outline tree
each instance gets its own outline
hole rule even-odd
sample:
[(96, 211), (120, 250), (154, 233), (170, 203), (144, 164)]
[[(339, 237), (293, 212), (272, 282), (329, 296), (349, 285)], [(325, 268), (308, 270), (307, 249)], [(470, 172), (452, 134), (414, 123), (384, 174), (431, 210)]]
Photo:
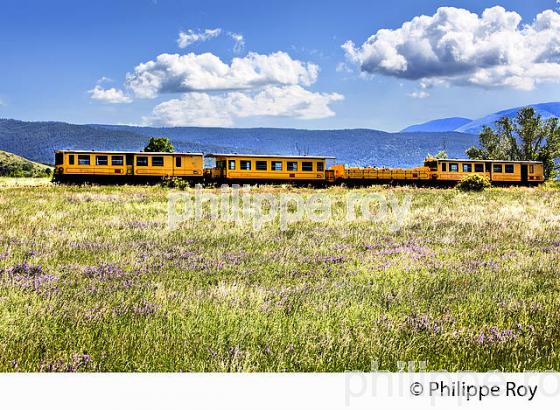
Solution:
[(465, 153), (472, 159), (497, 160), (519, 160), (542, 161), (544, 165), (545, 179), (555, 178), (558, 167), (555, 162), (560, 156), (560, 124), (558, 118), (542, 119), (541, 115), (537, 115), (533, 107), (525, 107), (518, 112), (514, 120), (504, 117), (497, 121), (495, 129), (484, 127), (479, 137), (480, 147), (471, 146)]
[(434, 158), (439, 159), (449, 159), (448, 154), (445, 150), (441, 150), (436, 154)]
[(175, 148), (174, 147), (168, 138), (164, 137), (151, 137), (148, 144), (144, 149), (144, 152), (174, 152)]

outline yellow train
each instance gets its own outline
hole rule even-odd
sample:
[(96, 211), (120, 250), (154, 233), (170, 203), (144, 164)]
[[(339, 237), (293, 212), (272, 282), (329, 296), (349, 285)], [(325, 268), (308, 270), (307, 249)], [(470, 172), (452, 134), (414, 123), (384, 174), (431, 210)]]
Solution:
[(218, 181), (259, 182), (265, 181), (276, 182), (303, 182), (307, 183), (320, 182), (335, 182), (332, 178), (328, 179), (327, 174), (334, 174), (327, 170), (326, 161), (335, 159), (335, 157), (327, 156), (296, 156), (229, 154), (209, 154), (205, 157), (215, 159), (215, 167), (208, 170), (207, 174), (211, 180)]
[[(90, 180), (114, 182), (141, 182), (160, 179), (164, 177), (181, 177), (193, 182), (226, 183), (275, 183), (282, 182), (323, 185), (327, 184), (344, 183), (351, 185), (364, 185), (376, 183), (400, 183), (446, 185), (455, 184), (468, 175), (477, 174), (486, 176), (494, 184), (534, 185), (544, 182), (544, 168), (542, 162), (532, 161), (509, 161), (427, 158), (422, 167), (410, 168), (361, 167), (349, 167), (338, 164), (327, 168), (327, 160), (335, 160), (330, 156), (300, 156), (278, 155), (233, 154), (170, 153), (104, 151), (79, 151), (61, 150), (55, 152), (55, 178), (60, 181), (81, 181)], [(204, 168), (204, 157), (215, 160), (215, 167)]]
[(335, 165), (331, 168), (335, 171), (335, 180), (353, 183), (382, 182), (415, 182), (427, 184), (450, 185), (456, 184), (466, 176), (473, 174), (485, 175), (494, 185), (507, 184), (533, 185), (545, 182), (543, 162), (531, 161), (470, 160), (466, 159), (443, 159), (427, 158), (423, 166), (414, 168), (379, 168), (375, 167), (359, 168), (348, 168), (343, 165)]
[(144, 181), (159, 179), (166, 176), (172, 176), (202, 181), (204, 174), (203, 169), (204, 155), (200, 153), (179, 153), (145, 152), (61, 150), (55, 152), (55, 178), (61, 181), (75, 181), (92, 180), (112, 182)]

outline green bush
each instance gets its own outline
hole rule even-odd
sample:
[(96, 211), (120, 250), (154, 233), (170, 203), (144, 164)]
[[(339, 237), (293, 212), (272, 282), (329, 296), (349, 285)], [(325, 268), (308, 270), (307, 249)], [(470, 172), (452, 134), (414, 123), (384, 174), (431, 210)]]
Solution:
[(161, 183), (160, 183), (162, 187), (171, 188), (175, 188), (183, 190), (189, 187), (189, 182), (181, 178), (175, 177), (167, 176), (162, 178)]
[(486, 188), (490, 188), (491, 184), (490, 180), (486, 177), (478, 174), (471, 175), (465, 176), (457, 186), (458, 189), (462, 191), (474, 191), (478, 192), (482, 191)]

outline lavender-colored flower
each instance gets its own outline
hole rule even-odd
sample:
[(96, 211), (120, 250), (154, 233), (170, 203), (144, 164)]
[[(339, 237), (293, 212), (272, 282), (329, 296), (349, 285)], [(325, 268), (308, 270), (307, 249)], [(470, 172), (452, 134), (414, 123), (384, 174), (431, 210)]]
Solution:
[(21, 278), (18, 280), (16, 279), (18, 283), (22, 288), (29, 289), (36, 291), (43, 287), (44, 285), (52, 283), (58, 281), (58, 277), (48, 274), (37, 276), (30, 278)]
[(68, 244), (68, 245), (71, 249), (89, 251), (98, 251), (105, 250), (109, 249), (110, 245), (107, 244), (88, 241), (73, 241)]
[(127, 275), (121, 268), (112, 264), (107, 263), (103, 263), (97, 266), (89, 266), (84, 269), (84, 275), (89, 278), (108, 279), (121, 278)]
[(477, 341), (480, 345), (483, 345), (485, 341), (486, 337), (485, 338), (485, 333), (483, 332), (478, 336)]
[(40, 276), (44, 274), (42, 266), (36, 265), (30, 265), (26, 260), (24, 263), (16, 265), (11, 268), (7, 270), (8, 275), (13, 277), (20, 276), (32, 277), (33, 276)]
[(134, 306), (132, 310), (134, 314), (141, 316), (148, 316), (154, 314), (159, 308), (159, 306), (155, 304), (145, 301), (143, 301), (143, 302), (135, 306)]
[(93, 361), (90, 355), (85, 353), (81, 354), (75, 353), (70, 356), (70, 360), (67, 361), (63, 359), (59, 358), (54, 360), (50, 362), (45, 362), (40, 365), (40, 371), (47, 372), (75, 372), (81, 370), (87, 370), (89, 366)]
[(407, 256), (415, 260), (423, 258), (433, 257), (435, 254), (431, 249), (427, 247), (412, 241), (405, 243), (399, 243), (391, 241), (387, 241), (382, 244), (370, 245), (366, 245), (366, 250), (374, 250), (376, 254), (384, 256), (402, 255)]
[(516, 340), (518, 337), (520, 327), (519, 324), (516, 327), (517, 331), (512, 329), (506, 329), (502, 330), (497, 326), (493, 326), (485, 332), (486, 331), (482, 331), (480, 335), (476, 339), (477, 343), (484, 346), (488, 346), (502, 344), (510, 342)]
[(430, 332), (435, 334), (441, 331), (441, 321), (432, 320), (426, 315), (419, 316), (413, 313), (406, 318), (405, 323), (405, 327), (415, 332)]
[(95, 307), (90, 309), (86, 311), (86, 312), (84, 315), (85, 319), (89, 320), (93, 320), (98, 318), (102, 315), (102, 311), (100, 307), (98, 306)]
[(316, 256), (313, 261), (316, 263), (337, 264), (342, 263), (347, 260), (344, 256), (336, 255), (324, 255), (320, 256)]

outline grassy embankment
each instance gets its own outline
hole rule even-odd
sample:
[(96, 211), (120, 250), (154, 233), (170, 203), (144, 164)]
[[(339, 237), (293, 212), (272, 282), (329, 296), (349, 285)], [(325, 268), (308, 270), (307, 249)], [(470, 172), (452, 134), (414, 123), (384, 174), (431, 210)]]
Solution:
[[(334, 209), (337, 216), (329, 223), (302, 222), (282, 233), (276, 223), (255, 232), (250, 225), (237, 226), (209, 220), (190, 222), (182, 230), (167, 231), (167, 190), (159, 187), (16, 186), (4, 179), (0, 200), (0, 371), (80, 370), (93, 371), (319, 371), (368, 370), (376, 359), (381, 369), (396, 370), (397, 361), (425, 360), (429, 370), (560, 370), (560, 189), (492, 189), (476, 195), (450, 190), (396, 188), (388, 190), (379, 187), (352, 192), (393, 192), (400, 198), (412, 194), (412, 211), (401, 230), (392, 234), (386, 222), (345, 222), (341, 203)], [(325, 191), (334, 198), (342, 198), (346, 191), (337, 187)], [(277, 187), (260, 189), (283, 193), (287, 188)], [(291, 189), (306, 195), (317, 191)]]
[(12, 153), (3, 151), (0, 150), (0, 177), (46, 177), (51, 175), (52, 169), (48, 166), (31, 161)]

